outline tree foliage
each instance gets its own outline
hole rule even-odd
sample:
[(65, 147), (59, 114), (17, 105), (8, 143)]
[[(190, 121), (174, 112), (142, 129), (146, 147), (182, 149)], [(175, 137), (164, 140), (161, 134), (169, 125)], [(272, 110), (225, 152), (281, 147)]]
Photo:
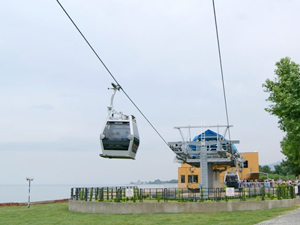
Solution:
[(265, 99), (271, 103), (268, 108), (264, 109), (269, 113), (278, 117), (279, 128), (286, 133), (286, 135), (281, 142), (281, 146), (282, 152), (287, 158), (286, 162), (286, 166), (292, 169), (295, 174), (299, 174), (300, 170), (300, 74), (299, 65), (294, 62), (288, 57), (282, 59), (276, 63), (275, 76), (274, 80), (267, 79), (263, 85), (264, 91), (269, 93), (269, 97)]
[(259, 172), (269, 173), (268, 174), (268, 176), (263, 174), (260, 174), (259, 178), (262, 179), (267, 179), (267, 177), (271, 179), (275, 179), (276, 180), (280, 178), (283, 179), (294, 179), (295, 177), (295, 175), (291, 168), (285, 160), (281, 160), (283, 161), (278, 165), (275, 165), (273, 170), (267, 165), (261, 166), (263, 165), (259, 165)]
[(286, 175), (291, 174), (289, 175), (293, 174), (293, 172), (291, 168), (288, 164), (287, 161), (285, 161), (283, 160), (280, 165), (275, 165), (274, 168), (275, 169), (274, 173), (281, 175)]
[(268, 173), (272, 173), (271, 168), (267, 165), (263, 166), (259, 165), (259, 171), (261, 172)]

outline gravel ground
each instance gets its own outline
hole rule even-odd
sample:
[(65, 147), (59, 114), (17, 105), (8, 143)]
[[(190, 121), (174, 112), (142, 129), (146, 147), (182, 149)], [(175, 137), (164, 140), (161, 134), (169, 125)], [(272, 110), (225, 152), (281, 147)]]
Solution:
[(294, 225), (299, 225), (300, 223), (300, 208), (299, 208), (287, 214), (279, 216), (275, 218), (265, 221), (262, 222), (257, 224), (258, 225), (266, 225), (270, 224), (275, 225)]

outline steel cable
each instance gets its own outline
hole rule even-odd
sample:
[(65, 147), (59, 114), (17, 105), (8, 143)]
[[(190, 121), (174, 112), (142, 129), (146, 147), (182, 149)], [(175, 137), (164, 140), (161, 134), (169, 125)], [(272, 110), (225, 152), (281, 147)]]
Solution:
[[(78, 27), (64, 8), (61, 3), (57, 0), (57, 2), (70, 20), (82, 37), (96, 56), (101, 63), (113, 79), (121, 88), (120, 88), (125, 95), (135, 107), (148, 123), (154, 130), (164, 142), (166, 144), (169, 146), (165, 139), (162, 136), (154, 126), (148, 119), (135, 103), (125, 91), (114, 76), (113, 75), (105, 64), (91, 45)], [(222, 61), (220, 45), (219, 39), (217, 22), (215, 6), (214, 0), (212, 0), (213, 6), (215, 24), (217, 40), (218, 47), (219, 59), (221, 74), (223, 90), (223, 95), (224, 99), (226, 116), (228, 129), (229, 141), (231, 141), (230, 130), (230, 126), (229, 119), (227, 102), (226, 97), (226, 93), (225, 86), (223, 69), (222, 65)]]
[(228, 113), (228, 109), (226, 97), (225, 85), (224, 78), (222, 63), (221, 52), (219, 39), (218, 30), (216, 14), (215, 5), (214, 0), (212, 0), (213, 5), (214, 17), (216, 33), (218, 48), (219, 59), (221, 74), (223, 90), (223, 95), (225, 104), (225, 108), (227, 123), (228, 129), (229, 141), (231, 141), (230, 128), (229, 117)]
[(168, 147), (169, 147), (168, 143), (166, 141), (158, 131), (148, 119), (139, 108), (125, 91), (113, 75), (108, 68), (104, 63), (97, 53), (88, 41), (75, 23), (67, 12), (59, 1), (60, 0), (57, 0), (57, 2), (70, 20), (80, 34), (93, 52), (109, 74), (117, 84), (125, 95), (135, 107), (140, 113), (148, 123), (154, 130), (164, 142)]

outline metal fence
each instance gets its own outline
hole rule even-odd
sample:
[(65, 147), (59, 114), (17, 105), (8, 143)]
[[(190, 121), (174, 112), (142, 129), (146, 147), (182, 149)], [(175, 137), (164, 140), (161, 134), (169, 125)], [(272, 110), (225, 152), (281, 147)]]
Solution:
[(174, 188), (139, 188), (135, 186), (121, 187), (105, 187), (71, 188), (71, 200), (108, 202), (145, 202), (149, 201), (166, 202), (170, 201), (187, 202), (222, 201), (227, 201), (238, 200), (242, 201), (251, 200), (278, 200), (295, 198), (297, 193), (300, 193), (299, 186), (282, 185), (275, 187), (248, 187), (237, 189), (232, 192), (230, 197), (226, 191), (226, 188), (206, 188), (208, 189), (200, 188), (196, 189)]

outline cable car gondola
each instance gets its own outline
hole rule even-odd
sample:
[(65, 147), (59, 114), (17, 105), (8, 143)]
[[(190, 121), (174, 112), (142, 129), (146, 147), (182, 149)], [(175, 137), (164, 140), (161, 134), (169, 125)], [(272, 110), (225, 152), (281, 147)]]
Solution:
[(104, 126), (102, 133), (100, 135), (100, 142), (102, 150), (102, 154), (100, 154), (101, 157), (106, 158), (129, 159), (135, 159), (139, 144), (139, 137), (138, 130), (135, 117), (132, 115), (126, 115), (121, 112), (116, 112), (113, 108), (113, 99), (117, 90), (120, 90), (120, 86), (112, 83), (113, 89), (112, 87), (113, 93), (111, 99), (111, 104), (108, 108), (108, 112), (109, 114)]
[(238, 189), (240, 186), (240, 181), (239, 174), (237, 172), (235, 173), (226, 172), (224, 178), (224, 184), (228, 187), (232, 187), (236, 189)]

